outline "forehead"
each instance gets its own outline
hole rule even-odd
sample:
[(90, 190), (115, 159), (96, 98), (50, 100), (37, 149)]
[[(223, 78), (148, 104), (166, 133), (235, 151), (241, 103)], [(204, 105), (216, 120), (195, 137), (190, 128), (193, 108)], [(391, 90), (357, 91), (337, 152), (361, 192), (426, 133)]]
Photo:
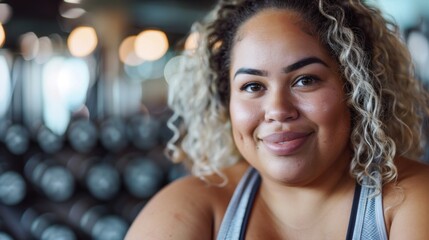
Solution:
[(281, 9), (269, 8), (261, 11), (257, 13), (248, 19), (239, 27), (235, 38), (235, 42), (239, 41), (243, 38), (246, 33), (257, 31), (263, 36), (270, 37), (267, 35), (271, 35), (273, 31), (282, 32), (298, 30), (311, 36), (317, 38), (317, 37), (309, 23), (308, 23), (300, 16), (298, 12), (286, 9)]
[(310, 55), (324, 58), (328, 58), (328, 51), (320, 42), (318, 37), (310, 32), (308, 26), (298, 14), (289, 10), (268, 9), (260, 12), (253, 16), (241, 25), (238, 31), (232, 50), (232, 63), (239, 59), (240, 63), (252, 62), (253, 63), (270, 61), (274, 59), (285, 61), (310, 56)]

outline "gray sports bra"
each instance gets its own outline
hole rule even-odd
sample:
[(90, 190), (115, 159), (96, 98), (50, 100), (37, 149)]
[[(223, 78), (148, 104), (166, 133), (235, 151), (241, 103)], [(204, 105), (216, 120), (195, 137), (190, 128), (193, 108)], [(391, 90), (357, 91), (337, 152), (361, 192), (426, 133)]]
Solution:
[[(384, 223), (384, 217), (382, 203), (382, 197), (381, 193), (372, 198), (371, 196), (376, 189), (366, 187), (367, 179), (364, 179), (363, 185), (356, 184), (351, 214), (347, 233), (346, 240), (387, 240), (387, 234)], [(247, 224), (254, 200), (257, 191), (258, 191), (261, 180), (258, 172), (253, 168), (249, 168), (240, 181), (231, 199), (219, 230), (217, 240), (241, 240), (245, 238)]]

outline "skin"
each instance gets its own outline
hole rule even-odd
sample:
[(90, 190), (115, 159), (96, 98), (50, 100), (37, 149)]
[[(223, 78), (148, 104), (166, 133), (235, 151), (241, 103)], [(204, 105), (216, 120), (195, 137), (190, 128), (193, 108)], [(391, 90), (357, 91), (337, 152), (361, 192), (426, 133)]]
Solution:
[[(231, 90), (230, 113), (234, 139), (237, 147), (247, 161), (259, 171), (263, 180), (260, 195), (269, 212), (277, 220), (273, 223), (279, 226), (280, 235), (296, 237), (313, 237), (320, 236), (319, 230), (323, 232), (326, 238), (345, 236), (344, 230), (335, 234), (333, 229), (315, 227), (315, 220), (329, 222), (335, 211), (349, 210), (353, 195), (354, 183), (348, 175), (348, 166), (352, 157), (348, 141), (350, 133), (350, 112), (346, 104), (344, 91), (337, 64), (320, 44), (317, 38), (309, 34), (305, 26), (298, 22), (295, 14), (278, 10), (266, 10), (247, 21), (239, 30), (237, 40), (233, 49), (231, 65)], [(300, 208), (295, 202), (307, 203)], [(312, 228), (316, 229), (314, 235), (309, 233)], [(345, 204), (336, 205), (337, 201)]]
[[(315, 37), (303, 31), (302, 25), (296, 22), (297, 16), (276, 10), (267, 10), (246, 22), (240, 29), (232, 55), (231, 68), (231, 94), (230, 113), (235, 143), (245, 159), (258, 170), (264, 178), (294, 186), (313, 185), (324, 172), (331, 172), (332, 165), (340, 165), (339, 173), (345, 172), (351, 156), (348, 140), (350, 133), (350, 113), (346, 103), (342, 80), (336, 63)], [(296, 134), (305, 136), (289, 141), (281, 135)], [(263, 139), (273, 134), (277, 139)], [(281, 140), (283, 144), (276, 144)]]
[[(250, 164), (261, 173), (262, 182), (251, 213), (245, 239), (345, 239), (352, 203), (355, 181), (347, 174), (352, 154), (349, 145), (350, 125), (350, 112), (345, 101), (342, 81), (336, 63), (321, 45), (316, 37), (311, 35), (297, 15), (289, 11), (268, 9), (261, 12), (252, 17), (240, 27), (232, 52), (230, 76), (231, 80), (230, 113), (234, 140), (245, 160), (224, 171), (229, 181), (225, 187), (210, 186), (195, 177), (189, 177), (176, 181), (159, 192), (146, 206), (132, 225), (125, 240), (142, 239), (215, 239), (224, 214), (237, 183)], [(396, 183), (383, 186), (383, 202), (386, 228), (390, 239), (429, 239), (429, 189), (426, 185), (429, 181), (428, 166), (403, 158), (396, 158), (399, 176)], [(208, 180), (212, 182), (221, 182), (216, 176), (210, 176)]]

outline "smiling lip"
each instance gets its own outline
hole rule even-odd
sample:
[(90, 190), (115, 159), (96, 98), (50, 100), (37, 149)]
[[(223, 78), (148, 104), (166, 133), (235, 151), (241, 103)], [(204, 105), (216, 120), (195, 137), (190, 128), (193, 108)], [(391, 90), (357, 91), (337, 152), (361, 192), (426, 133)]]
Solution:
[(274, 133), (262, 138), (262, 142), (265, 146), (269, 152), (273, 153), (274, 155), (283, 156), (291, 155), (297, 151), (307, 140), (311, 133), (307, 132), (281, 132), (277, 133)]

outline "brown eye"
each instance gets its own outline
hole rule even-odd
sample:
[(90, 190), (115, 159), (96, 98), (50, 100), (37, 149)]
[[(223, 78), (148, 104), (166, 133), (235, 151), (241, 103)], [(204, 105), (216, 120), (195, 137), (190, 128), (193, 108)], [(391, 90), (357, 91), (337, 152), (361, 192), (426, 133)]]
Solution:
[(261, 84), (257, 83), (248, 83), (244, 85), (240, 88), (241, 91), (245, 91), (251, 93), (257, 92), (263, 90), (264, 88)]
[(311, 76), (305, 75), (307, 76), (301, 76), (294, 82), (293, 86), (302, 87), (308, 86), (313, 84), (317, 82), (318, 80), (318, 78)]

